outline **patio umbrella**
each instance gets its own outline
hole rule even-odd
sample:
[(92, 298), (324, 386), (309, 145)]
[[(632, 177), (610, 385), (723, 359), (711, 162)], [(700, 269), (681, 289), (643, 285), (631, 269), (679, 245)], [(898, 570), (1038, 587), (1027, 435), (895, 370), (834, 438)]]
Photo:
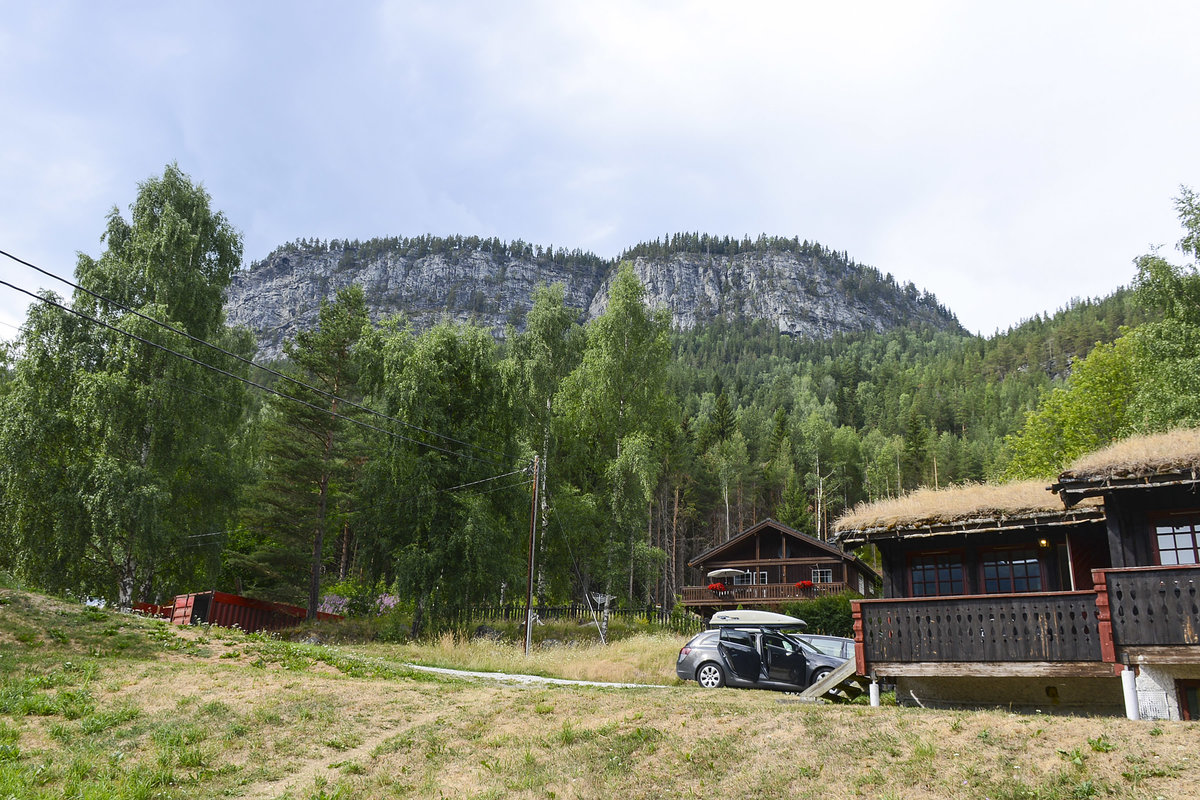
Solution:
[(718, 578), (731, 577), (739, 575), (746, 574), (746, 570), (731, 568), (722, 568), (708, 572), (707, 577), (711, 579)]

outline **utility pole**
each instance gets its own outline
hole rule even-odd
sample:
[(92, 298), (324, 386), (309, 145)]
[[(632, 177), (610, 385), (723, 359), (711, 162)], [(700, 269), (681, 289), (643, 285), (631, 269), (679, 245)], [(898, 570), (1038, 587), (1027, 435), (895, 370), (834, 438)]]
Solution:
[(532, 600), (533, 592), (535, 543), (538, 513), (538, 489), (539, 457), (535, 454), (533, 464), (532, 499), (530, 521), (530, 527), (528, 561), (525, 636), (525, 656), (530, 655), (532, 644), (533, 613)]

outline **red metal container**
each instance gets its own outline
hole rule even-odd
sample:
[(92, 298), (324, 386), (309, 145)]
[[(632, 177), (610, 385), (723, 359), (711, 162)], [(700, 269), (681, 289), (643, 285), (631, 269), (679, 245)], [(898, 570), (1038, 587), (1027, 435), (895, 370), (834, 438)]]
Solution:
[[(221, 592), (211, 591), (177, 596), (170, 619), (172, 623), (182, 625), (207, 623), (227, 627), (238, 627), (248, 632), (277, 630), (295, 626), (306, 619), (306, 609), (290, 605), (259, 600)], [(329, 620), (342, 619), (342, 616), (318, 612), (318, 620)]]

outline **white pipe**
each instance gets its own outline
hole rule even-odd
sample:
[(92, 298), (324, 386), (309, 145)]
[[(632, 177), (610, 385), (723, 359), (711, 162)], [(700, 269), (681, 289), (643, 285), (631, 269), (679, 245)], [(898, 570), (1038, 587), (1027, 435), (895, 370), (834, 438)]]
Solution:
[(881, 705), (880, 694), (880, 688), (877, 680), (873, 679), (869, 687), (870, 707), (878, 707)]
[(1132, 666), (1126, 665), (1121, 674), (1122, 685), (1126, 712), (1128, 719), (1133, 720), (1140, 720), (1140, 715), (1136, 687), (1136, 677)]

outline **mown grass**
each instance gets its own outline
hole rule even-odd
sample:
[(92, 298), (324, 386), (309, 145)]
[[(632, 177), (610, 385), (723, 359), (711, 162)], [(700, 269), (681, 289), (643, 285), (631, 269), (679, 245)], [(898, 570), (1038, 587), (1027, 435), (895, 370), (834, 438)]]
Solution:
[(807, 705), (779, 694), (666, 685), (634, 690), (548, 686), (517, 686), (441, 678), (411, 671), (405, 661), (627, 681), (670, 683), (679, 640), (654, 636), (605, 648), (559, 647), (543, 650), (527, 662), (517, 648), (444, 639), (424, 646), (347, 648), (310, 645), (216, 629), (174, 629), (164, 623), (76, 606), (10, 589), (0, 589), (0, 798), (105, 800), (206, 798), (377, 799), (398, 797), (639, 798), (698, 796), (921, 798), (948, 797), (1057, 800), (1092, 797), (1193, 797), (1200, 772), (1200, 729), (1192, 724), (913, 709)]

